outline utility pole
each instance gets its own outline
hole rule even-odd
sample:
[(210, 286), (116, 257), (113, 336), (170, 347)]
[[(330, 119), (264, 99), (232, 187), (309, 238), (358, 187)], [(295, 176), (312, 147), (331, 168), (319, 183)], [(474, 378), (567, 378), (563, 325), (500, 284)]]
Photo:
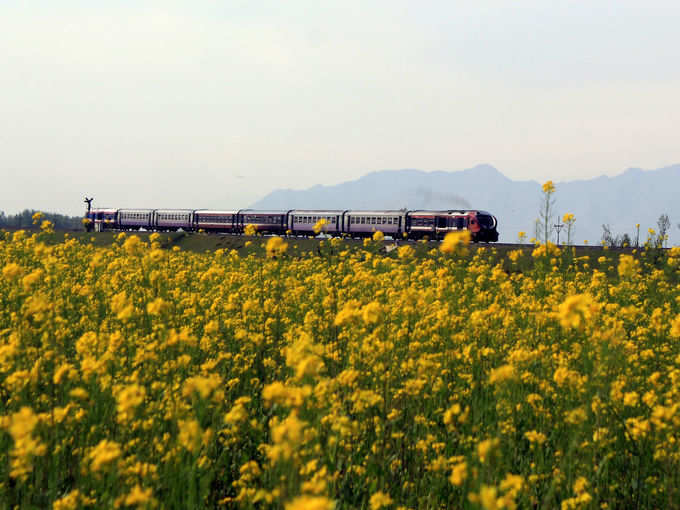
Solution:
[(564, 224), (560, 223), (559, 219), (559, 215), (558, 214), (558, 219), (556, 224), (553, 225), (557, 233), (557, 246), (561, 245), (559, 240), (560, 238), (560, 232), (561, 230), (564, 226)]
[(85, 197), (84, 202), (87, 203), (87, 213), (90, 213), (91, 209), (91, 204), (93, 200), (93, 198), (89, 198)]

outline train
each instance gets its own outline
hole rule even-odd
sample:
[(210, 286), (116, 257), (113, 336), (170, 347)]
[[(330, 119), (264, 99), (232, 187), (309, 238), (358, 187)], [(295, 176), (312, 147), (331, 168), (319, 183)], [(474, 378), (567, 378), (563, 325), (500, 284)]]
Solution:
[(171, 209), (132, 209), (92, 208), (86, 214), (86, 223), (88, 231), (125, 230), (135, 230), (205, 232), (235, 234), (243, 234), (248, 226), (263, 234), (298, 236), (317, 235), (314, 228), (323, 220), (323, 232), (329, 235), (357, 238), (372, 236), (377, 230), (393, 238), (426, 239), (441, 239), (448, 233), (454, 231), (469, 231), (472, 242), (498, 242), (497, 218), (487, 211), (479, 210), (306, 210), (299, 209), (283, 210), (263, 210), (243, 209), (235, 210)]

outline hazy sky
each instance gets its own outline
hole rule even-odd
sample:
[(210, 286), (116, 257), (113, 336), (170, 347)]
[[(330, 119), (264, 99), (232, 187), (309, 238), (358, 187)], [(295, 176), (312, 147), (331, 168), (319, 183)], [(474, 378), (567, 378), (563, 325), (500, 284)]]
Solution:
[(155, 207), (243, 207), (275, 188), (333, 184), (381, 169), (461, 170), (483, 162), (491, 164), (513, 179), (564, 180), (619, 173), (631, 165), (650, 169), (680, 162), (680, 1), (472, 1), (341, 0), (287, 1), (0, 0), (0, 209), (11, 213), (26, 207), (80, 214), (84, 194), (95, 196), (95, 205)]

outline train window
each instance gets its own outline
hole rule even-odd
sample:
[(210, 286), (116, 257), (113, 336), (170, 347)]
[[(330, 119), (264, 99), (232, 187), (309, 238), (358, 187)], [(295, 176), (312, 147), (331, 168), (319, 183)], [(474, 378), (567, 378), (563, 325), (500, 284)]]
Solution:
[(382, 219), (382, 224), (386, 224), (387, 223), (387, 219), (388, 218), (384, 217)]
[(366, 224), (366, 217), (361, 217), (361, 224)]

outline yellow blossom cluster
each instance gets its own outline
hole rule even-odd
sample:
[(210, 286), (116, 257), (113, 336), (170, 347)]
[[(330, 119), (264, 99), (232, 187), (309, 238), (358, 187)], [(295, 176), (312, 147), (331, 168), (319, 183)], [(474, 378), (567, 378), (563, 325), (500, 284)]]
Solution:
[(593, 256), (578, 256), (572, 247), (527, 246), (504, 253), (495, 248), (473, 248), (465, 234), (448, 235), (437, 250), (427, 243), (407, 243), (385, 254), (378, 231), (365, 247), (347, 248), (343, 241), (327, 241), (312, 255), (298, 257), (282, 237), (254, 237), (264, 256), (225, 250), (203, 253), (165, 250), (158, 233), (145, 237), (120, 235), (107, 247), (73, 238), (47, 245), (42, 233), (0, 233), (0, 499), (7, 508), (279, 508), (289, 510), (459, 508), (481, 509), (666, 507), (679, 499), (680, 375), (680, 251), (604, 252), (592, 247)]

